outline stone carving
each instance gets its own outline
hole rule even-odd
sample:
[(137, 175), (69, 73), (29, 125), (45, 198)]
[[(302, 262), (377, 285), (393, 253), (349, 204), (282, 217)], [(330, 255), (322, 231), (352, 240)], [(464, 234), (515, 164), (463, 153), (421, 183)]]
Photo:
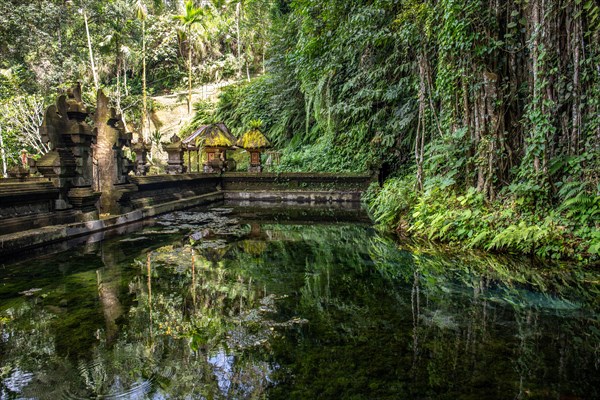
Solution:
[(136, 157), (134, 168), (135, 174), (137, 176), (145, 176), (149, 169), (149, 165), (147, 159), (148, 152), (151, 150), (151, 144), (145, 142), (142, 135), (138, 133), (138, 138), (136, 142), (132, 144), (132, 149), (135, 153)]
[(168, 153), (168, 164), (165, 171), (169, 174), (180, 174), (186, 172), (187, 169), (184, 165), (184, 160), (183, 155), (184, 151), (183, 143), (179, 137), (175, 133), (170, 139), (170, 143), (162, 143), (163, 150)]
[(21, 180), (19, 181), (24, 181), (28, 176), (29, 178), (30, 173), (28, 169), (21, 165), (18, 165), (11, 168), (7, 171), (10, 178), (15, 178)]
[[(97, 218), (98, 211), (96, 204), (102, 192), (102, 199), (99, 204), (102, 212), (115, 212), (118, 198), (123, 191), (115, 190), (115, 185), (123, 185), (127, 183), (127, 176), (134, 166), (123, 154), (123, 146), (131, 146), (131, 133), (126, 132), (122, 119), (113, 108), (109, 107), (109, 101), (102, 91), (98, 91), (96, 112), (92, 114), (86, 107), (81, 96), (81, 88), (78, 84), (57, 99), (56, 104), (47, 108), (40, 132), (43, 141), (50, 145), (51, 150), (37, 161), (31, 163), (33, 169), (52, 181), (59, 190), (59, 198), (56, 202), (56, 210), (62, 210), (71, 208), (80, 209), (85, 215), (84, 219)], [(94, 129), (88, 124), (90, 120), (94, 121)]]
[(86, 121), (90, 115), (81, 98), (81, 88), (78, 84), (57, 99), (56, 104), (47, 108), (40, 131), (42, 139), (52, 149), (33, 164), (33, 170), (50, 179), (59, 190), (60, 194), (55, 206), (58, 211), (74, 207), (81, 209), (85, 213), (90, 213), (92, 218), (96, 210), (94, 205), (99, 195), (92, 190), (93, 169), (91, 147), (95, 140), (95, 133)]

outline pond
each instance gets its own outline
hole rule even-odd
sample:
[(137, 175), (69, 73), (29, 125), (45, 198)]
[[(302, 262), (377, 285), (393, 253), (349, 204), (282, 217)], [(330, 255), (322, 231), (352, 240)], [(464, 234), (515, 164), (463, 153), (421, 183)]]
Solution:
[(3, 264), (0, 270), (0, 399), (72, 399), (76, 398), (167, 399), (532, 399), (588, 399), (600, 397), (600, 273), (575, 267), (532, 265), (532, 261), (461, 253), (409, 243), (400, 243), (375, 231), (356, 210), (251, 208), (224, 204), (208, 209), (189, 210), (160, 216), (135, 232), (53, 254)]

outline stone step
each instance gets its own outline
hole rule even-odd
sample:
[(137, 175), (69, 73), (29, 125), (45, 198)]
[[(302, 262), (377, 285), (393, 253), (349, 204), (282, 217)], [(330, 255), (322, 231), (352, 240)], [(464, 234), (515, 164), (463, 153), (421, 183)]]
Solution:
[(51, 225), (73, 223), (79, 220), (81, 213), (75, 210), (64, 210), (66, 211), (39, 213), (34, 213), (30, 215), (23, 215), (16, 217), (0, 219), (0, 235), (8, 234), (25, 230), (40, 228)]

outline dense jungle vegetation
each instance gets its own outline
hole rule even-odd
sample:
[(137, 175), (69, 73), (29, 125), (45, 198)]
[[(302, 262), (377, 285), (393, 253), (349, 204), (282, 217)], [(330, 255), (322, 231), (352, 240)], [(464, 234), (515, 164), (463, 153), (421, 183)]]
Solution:
[(32, 154), (45, 150), (30, 132), (38, 121), (28, 117), (61, 87), (76, 80), (84, 82), (89, 98), (97, 87), (106, 88), (131, 124), (143, 132), (145, 117), (154, 105), (145, 96), (190, 88), (195, 85), (231, 77), (242, 82), (225, 88), (217, 104), (196, 103), (192, 124), (223, 120), (238, 134), (254, 120), (261, 119), (265, 132), (283, 155), (275, 170), (344, 171), (380, 171), (381, 188), (374, 184), (365, 199), (377, 223), (405, 235), (417, 235), (468, 247), (588, 261), (598, 260), (600, 245), (600, 1), (596, 0), (330, 0), (227, 0), (183, 1), (5, 0), (0, 5), (0, 130), (5, 163), (16, 163), (20, 147), (27, 146)]

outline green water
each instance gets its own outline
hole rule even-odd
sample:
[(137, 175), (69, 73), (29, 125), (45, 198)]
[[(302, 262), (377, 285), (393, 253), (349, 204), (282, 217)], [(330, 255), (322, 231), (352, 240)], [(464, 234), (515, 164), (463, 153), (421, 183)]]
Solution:
[(150, 226), (124, 236), (80, 246), (65, 252), (2, 265), (0, 269), (0, 399), (120, 398), (125, 399), (589, 399), (600, 398), (600, 274), (591, 270), (533, 264), (529, 261), (462, 254), (394, 242), (361, 222), (351, 222), (354, 211), (246, 209), (223, 206), (214, 209), (180, 212), (160, 217)]

